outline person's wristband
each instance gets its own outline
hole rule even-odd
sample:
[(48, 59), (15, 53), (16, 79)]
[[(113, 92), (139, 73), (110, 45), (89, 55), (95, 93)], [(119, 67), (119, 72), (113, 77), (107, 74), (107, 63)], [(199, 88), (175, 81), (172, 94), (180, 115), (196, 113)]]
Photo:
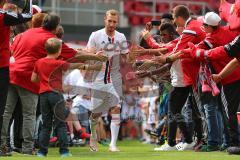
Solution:
[(166, 63), (170, 63), (171, 62), (171, 58), (170, 57), (166, 57)]

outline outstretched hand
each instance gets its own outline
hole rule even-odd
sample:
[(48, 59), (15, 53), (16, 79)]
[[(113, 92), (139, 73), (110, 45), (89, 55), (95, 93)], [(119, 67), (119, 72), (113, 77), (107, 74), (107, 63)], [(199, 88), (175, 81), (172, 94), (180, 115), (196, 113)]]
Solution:
[(153, 58), (155, 59), (151, 60), (157, 63), (165, 63), (166, 61), (166, 56), (157, 56)]
[(87, 70), (91, 70), (100, 71), (102, 68), (102, 64), (96, 64), (92, 65), (89, 65), (87, 68)]
[(145, 29), (141, 31), (141, 37), (143, 37), (143, 38), (148, 36), (150, 34), (149, 30)]
[(136, 73), (136, 77), (139, 78), (143, 78), (151, 75), (150, 74), (148, 71), (137, 71)]
[(145, 26), (145, 30), (150, 31), (153, 27), (151, 23), (152, 22), (147, 22)]
[(221, 76), (217, 74), (213, 74), (212, 77), (213, 80), (217, 83), (221, 81), (222, 79), (222, 77)]
[(154, 64), (155, 66), (155, 62), (150, 60), (148, 60), (144, 61), (144, 62), (139, 68), (138, 66), (138, 70), (146, 70), (153, 66)]
[(193, 57), (193, 55), (196, 51), (196, 46), (191, 42), (189, 42), (188, 45), (189, 48), (185, 49), (182, 50), (181, 53), (177, 53), (179, 54), (178, 57), (181, 58), (189, 58)]
[(191, 42), (188, 43), (188, 48), (186, 49), (181, 50), (172, 54), (168, 56), (171, 60), (172, 62), (178, 59), (189, 58), (194, 58), (194, 54), (196, 53), (196, 49), (195, 45)]
[(158, 51), (156, 55), (160, 55), (158, 56), (163, 55), (166, 53), (167, 49), (168, 48), (160, 48), (156, 50)]
[(106, 62), (108, 59), (108, 57), (104, 55), (96, 55), (97, 59), (102, 62)]

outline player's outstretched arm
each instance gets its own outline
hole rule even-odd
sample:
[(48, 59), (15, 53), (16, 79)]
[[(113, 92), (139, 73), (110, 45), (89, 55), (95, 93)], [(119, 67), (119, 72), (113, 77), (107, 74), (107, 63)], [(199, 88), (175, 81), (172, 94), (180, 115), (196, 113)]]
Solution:
[(70, 69), (74, 69), (89, 70), (94, 70), (98, 71), (101, 70), (102, 66), (101, 64), (95, 64), (91, 65), (80, 63), (70, 63), (69, 68)]
[(108, 60), (108, 57), (107, 57), (103, 55), (89, 54), (83, 53), (85, 54), (78, 54), (74, 57), (78, 60), (85, 61), (90, 60), (94, 60), (104, 62)]

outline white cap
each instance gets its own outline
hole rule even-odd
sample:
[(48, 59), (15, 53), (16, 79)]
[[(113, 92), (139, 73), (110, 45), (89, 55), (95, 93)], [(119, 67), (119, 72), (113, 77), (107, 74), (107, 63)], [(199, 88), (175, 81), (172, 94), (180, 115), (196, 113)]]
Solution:
[(218, 26), (220, 21), (221, 21), (221, 19), (218, 14), (217, 14), (213, 12), (208, 12), (204, 17), (203, 22), (208, 25), (213, 26)]
[(40, 13), (42, 12), (42, 10), (39, 6), (35, 5), (32, 5), (32, 10), (33, 14)]

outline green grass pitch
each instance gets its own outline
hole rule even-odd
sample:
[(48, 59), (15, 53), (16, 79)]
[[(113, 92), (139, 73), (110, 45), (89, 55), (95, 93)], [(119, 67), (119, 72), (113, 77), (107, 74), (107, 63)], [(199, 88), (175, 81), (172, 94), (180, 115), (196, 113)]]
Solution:
[[(132, 141), (122, 141), (118, 142), (121, 152), (116, 153), (112, 153), (108, 151), (108, 147), (104, 147), (99, 144), (99, 152), (90, 152), (88, 147), (74, 147), (70, 148), (70, 150), (74, 157), (65, 158), (63, 159), (76, 160), (240, 160), (240, 155), (229, 155), (225, 152), (219, 152), (203, 153), (191, 151), (173, 151), (165, 152), (153, 151), (154, 146), (140, 143), (141, 142), (130, 140)], [(48, 156), (45, 158), (41, 158), (34, 156), (25, 156), (20, 154), (14, 153), (12, 157), (0, 158), (2, 160), (8, 159), (6, 160), (29, 160), (42, 159), (49, 160), (62, 159), (58, 153), (58, 148), (50, 148)]]

